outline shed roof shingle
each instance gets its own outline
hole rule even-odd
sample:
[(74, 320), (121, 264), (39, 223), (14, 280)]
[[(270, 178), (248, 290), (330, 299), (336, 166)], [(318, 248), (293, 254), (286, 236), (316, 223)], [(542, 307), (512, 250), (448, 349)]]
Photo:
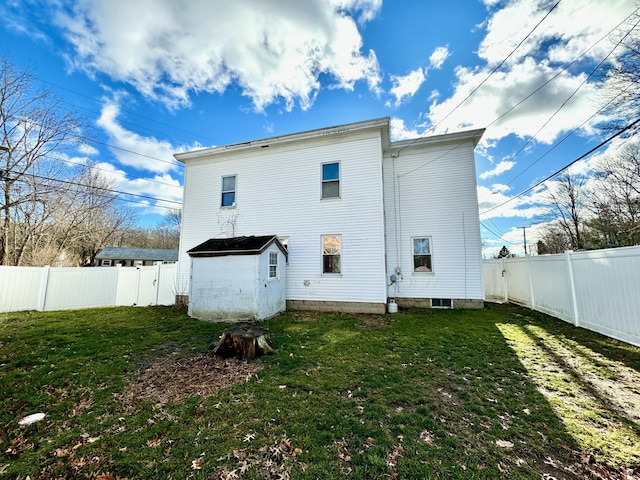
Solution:
[(278, 239), (276, 235), (268, 235), (266, 236), (246, 236), (227, 238), (213, 238), (206, 241), (187, 251), (190, 256), (195, 257), (221, 256), (230, 255), (253, 255), (261, 253), (274, 242), (285, 256), (289, 256), (287, 250)]

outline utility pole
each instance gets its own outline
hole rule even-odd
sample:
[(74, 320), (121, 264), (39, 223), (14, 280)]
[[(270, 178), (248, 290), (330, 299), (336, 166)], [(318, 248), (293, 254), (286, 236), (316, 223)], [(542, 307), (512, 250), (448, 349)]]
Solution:
[(526, 233), (526, 229), (531, 227), (529, 226), (520, 226), (522, 227), (518, 227), (523, 229), (524, 243), (524, 251), (525, 257), (527, 254), (527, 248)]

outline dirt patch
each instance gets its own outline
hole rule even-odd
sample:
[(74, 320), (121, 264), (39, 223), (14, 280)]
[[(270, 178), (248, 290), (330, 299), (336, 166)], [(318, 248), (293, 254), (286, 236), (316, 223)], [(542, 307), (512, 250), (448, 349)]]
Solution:
[(135, 408), (140, 401), (150, 401), (162, 405), (183, 400), (194, 395), (205, 397), (213, 396), (222, 389), (227, 388), (235, 384), (248, 382), (263, 366), (259, 363), (232, 358), (224, 359), (211, 354), (203, 354), (193, 357), (184, 358), (166, 357), (159, 358), (133, 378), (126, 386), (119, 398), (126, 408)]
[(357, 326), (361, 328), (367, 330), (372, 330), (385, 328), (389, 326), (391, 322), (388, 317), (386, 317), (379, 315), (370, 315), (362, 314), (357, 316), (358, 320)]

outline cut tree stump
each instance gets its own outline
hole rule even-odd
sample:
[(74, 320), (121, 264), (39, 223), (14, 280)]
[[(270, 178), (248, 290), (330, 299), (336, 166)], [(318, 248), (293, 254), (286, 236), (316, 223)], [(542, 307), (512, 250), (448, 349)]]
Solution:
[(268, 329), (249, 325), (242, 325), (228, 328), (224, 330), (217, 345), (213, 350), (214, 354), (222, 356), (226, 358), (233, 357), (238, 357), (242, 359), (253, 359), (261, 355), (275, 352), (269, 342)]

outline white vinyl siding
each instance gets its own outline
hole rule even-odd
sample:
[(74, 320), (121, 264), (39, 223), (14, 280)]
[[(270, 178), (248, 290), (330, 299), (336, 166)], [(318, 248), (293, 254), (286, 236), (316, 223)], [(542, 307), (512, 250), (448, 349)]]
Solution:
[[(463, 144), (452, 142), (406, 148), (394, 160), (388, 152), (384, 159), (385, 206), (387, 245), (387, 267), (389, 272), (395, 272), (398, 267), (402, 274), (400, 281), (389, 288), (391, 296), (409, 298), (483, 299), (482, 262), (473, 143), (469, 140)], [(422, 238), (426, 233), (431, 239), (431, 257), (433, 271), (429, 274), (414, 272), (413, 238)]]
[[(189, 282), (189, 258), (186, 251), (209, 238), (248, 235), (277, 235), (288, 239), (287, 300), (305, 300), (386, 303), (387, 295), (386, 289), (384, 219), (382, 196), (382, 146), (380, 129), (374, 128), (353, 133), (325, 136), (283, 145), (217, 153), (210, 157), (186, 160), (183, 220), (181, 234), (178, 289), (187, 294)], [(320, 237), (338, 231), (341, 235), (341, 275), (322, 275), (322, 257), (319, 247)], [(321, 164), (340, 162), (340, 201), (318, 201)], [(231, 171), (242, 179), (242, 202), (237, 204), (235, 209), (223, 209), (210, 198), (220, 198), (220, 177)]]

